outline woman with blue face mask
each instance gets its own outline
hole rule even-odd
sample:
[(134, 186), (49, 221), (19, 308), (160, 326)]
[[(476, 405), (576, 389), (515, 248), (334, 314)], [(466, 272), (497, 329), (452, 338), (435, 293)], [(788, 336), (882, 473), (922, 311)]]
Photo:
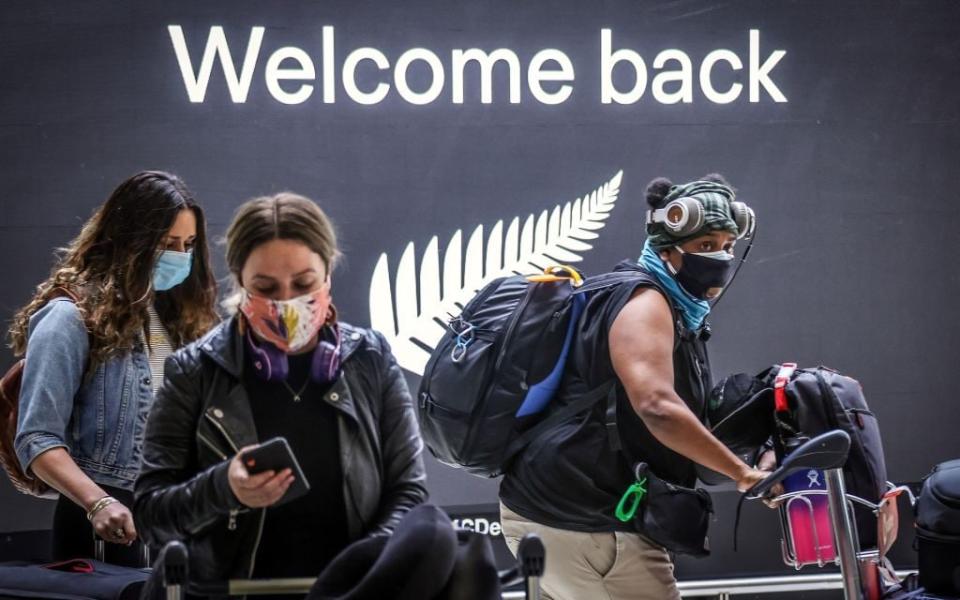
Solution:
[(137, 534), (131, 512), (133, 484), (138, 472), (146, 418), (163, 375), (164, 359), (175, 349), (198, 338), (218, 321), (215, 309), (216, 286), (209, 264), (203, 211), (178, 176), (146, 170), (122, 182), (64, 250), (50, 277), (39, 285), (33, 299), (17, 313), (9, 333), (15, 354), (25, 358), (15, 443), (16, 455), (25, 473), (60, 493), (53, 521), (53, 558), (92, 557), (95, 535), (107, 541), (107, 561), (138, 566)]

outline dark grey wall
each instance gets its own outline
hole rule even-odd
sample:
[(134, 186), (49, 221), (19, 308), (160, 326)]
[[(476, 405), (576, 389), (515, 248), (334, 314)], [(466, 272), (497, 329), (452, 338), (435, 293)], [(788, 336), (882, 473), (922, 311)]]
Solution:
[[(381, 252), (395, 262), (411, 240), (421, 249), (434, 234), (444, 244), (453, 231), (546, 210), (588, 192), (624, 169), (619, 202), (581, 266), (592, 274), (640, 251), (644, 185), (657, 174), (683, 181), (714, 170), (725, 173), (760, 217), (760, 232), (751, 260), (713, 317), (715, 374), (756, 370), (781, 359), (830, 365), (860, 378), (884, 429), (889, 475), (897, 481), (918, 480), (935, 462), (960, 455), (956, 426), (960, 421), (954, 383), (960, 325), (954, 311), (960, 283), (956, 260), (960, 215), (953, 185), (960, 146), (960, 40), (955, 31), (960, 9), (955, 2), (676, 2), (662, 3), (610, 2), (323, 2), (6, 3), (0, 22), (0, 273), (0, 317), (6, 322), (51, 266), (51, 249), (65, 243), (120, 180), (143, 167), (169, 169), (182, 175), (207, 209), (212, 233), (220, 236), (236, 205), (251, 196), (290, 188), (319, 200), (340, 227), (347, 259), (337, 278), (335, 297), (345, 319), (367, 326), (370, 277)], [(493, 104), (481, 104), (476, 71), (468, 71), (465, 103), (451, 103), (451, 48), (513, 49), (524, 66), (540, 48), (558, 48), (569, 56), (577, 72), (570, 100), (552, 107), (535, 101), (523, 75), (521, 103), (507, 102), (505, 71), (495, 71)], [(378, 47), (393, 64), (405, 49), (424, 46), (438, 54), (448, 74), (442, 94), (434, 103), (415, 107), (392, 91), (382, 103), (365, 107), (348, 99), (338, 74), (347, 54), (360, 46)], [(666, 105), (655, 100), (650, 89), (632, 106), (601, 103), (600, 32), (612, 28), (614, 48), (636, 49), (654, 78), (653, 59), (664, 48), (680, 48), (694, 61), (693, 103)], [(212, 25), (222, 25), (237, 63), (253, 26), (267, 27), (246, 103), (232, 103), (219, 64), (213, 70), (204, 103), (190, 104), (166, 27), (181, 24), (195, 68)], [(321, 27), (336, 27), (337, 102), (324, 104), (319, 81), (311, 99), (293, 107), (275, 101), (263, 81), (267, 56), (282, 45), (304, 48), (322, 77)], [(449, 506), (494, 502), (495, 485), (431, 463), (430, 486), (435, 500)], [(777, 103), (762, 89), (757, 103), (747, 101), (749, 30), (760, 30), (760, 61), (779, 48), (787, 52), (769, 75), (789, 101)], [(720, 63), (712, 80), (718, 90), (743, 83), (742, 97), (726, 105), (709, 102), (700, 90), (696, 69), (708, 51), (729, 47), (745, 64), (740, 72)], [(0, 480), (0, 531), (46, 527), (50, 505), (18, 496)], [(722, 493), (713, 568), (735, 573), (760, 568), (728, 553), (732, 494)], [(757, 555), (775, 553), (773, 519), (758, 515)], [(379, 77), (369, 63), (358, 71), (362, 89), (372, 89)], [(417, 91), (430, 83), (422, 63), (409, 71)], [(621, 67), (614, 75), (621, 88), (632, 86), (632, 77)]]

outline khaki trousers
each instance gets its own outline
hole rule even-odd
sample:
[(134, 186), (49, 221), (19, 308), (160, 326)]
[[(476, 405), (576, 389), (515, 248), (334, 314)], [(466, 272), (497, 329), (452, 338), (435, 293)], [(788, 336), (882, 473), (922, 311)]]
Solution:
[(541, 581), (543, 597), (549, 600), (680, 600), (673, 573), (673, 565), (667, 552), (636, 534), (620, 532), (589, 533), (557, 529), (529, 521), (500, 503), (502, 529), (509, 549), (515, 556), (520, 539), (528, 533), (535, 533), (541, 538), (546, 550), (545, 572)]

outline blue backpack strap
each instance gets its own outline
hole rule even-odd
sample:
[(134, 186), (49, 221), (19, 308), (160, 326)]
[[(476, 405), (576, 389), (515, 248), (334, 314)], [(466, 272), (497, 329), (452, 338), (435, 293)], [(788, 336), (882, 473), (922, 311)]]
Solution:
[[(524, 417), (536, 414), (545, 409), (556, 394), (560, 384), (573, 340), (576, 336), (577, 325), (588, 300), (589, 293), (617, 284), (634, 281), (657, 285), (653, 278), (642, 272), (615, 272), (595, 278), (592, 286), (589, 282), (576, 288), (572, 295), (569, 319), (562, 349), (554, 366), (548, 376), (530, 388), (516, 414), (517, 417)], [(611, 393), (607, 408), (607, 427), (613, 436), (610, 440), (615, 440), (614, 449), (620, 449), (619, 438), (616, 432), (616, 395)]]
[(562, 349), (552, 370), (544, 379), (529, 388), (524, 400), (516, 414), (517, 417), (523, 417), (535, 414), (544, 409), (555, 395), (561, 381), (566, 362), (575, 334), (577, 324), (586, 304), (586, 297), (582, 294), (573, 294), (568, 324)]

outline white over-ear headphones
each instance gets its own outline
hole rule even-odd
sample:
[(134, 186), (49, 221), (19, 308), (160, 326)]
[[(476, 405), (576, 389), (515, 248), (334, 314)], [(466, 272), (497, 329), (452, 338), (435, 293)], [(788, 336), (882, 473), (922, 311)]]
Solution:
[(737, 239), (751, 238), (755, 229), (755, 215), (752, 209), (743, 202), (730, 200), (733, 196), (731, 190), (722, 184), (706, 181), (700, 181), (678, 188), (678, 192), (683, 193), (683, 196), (670, 200), (663, 208), (647, 210), (647, 225), (661, 223), (671, 237), (680, 238), (687, 237), (703, 227), (705, 216), (705, 210), (702, 202), (693, 195), (704, 192), (719, 193), (728, 199), (731, 212), (738, 229)]

